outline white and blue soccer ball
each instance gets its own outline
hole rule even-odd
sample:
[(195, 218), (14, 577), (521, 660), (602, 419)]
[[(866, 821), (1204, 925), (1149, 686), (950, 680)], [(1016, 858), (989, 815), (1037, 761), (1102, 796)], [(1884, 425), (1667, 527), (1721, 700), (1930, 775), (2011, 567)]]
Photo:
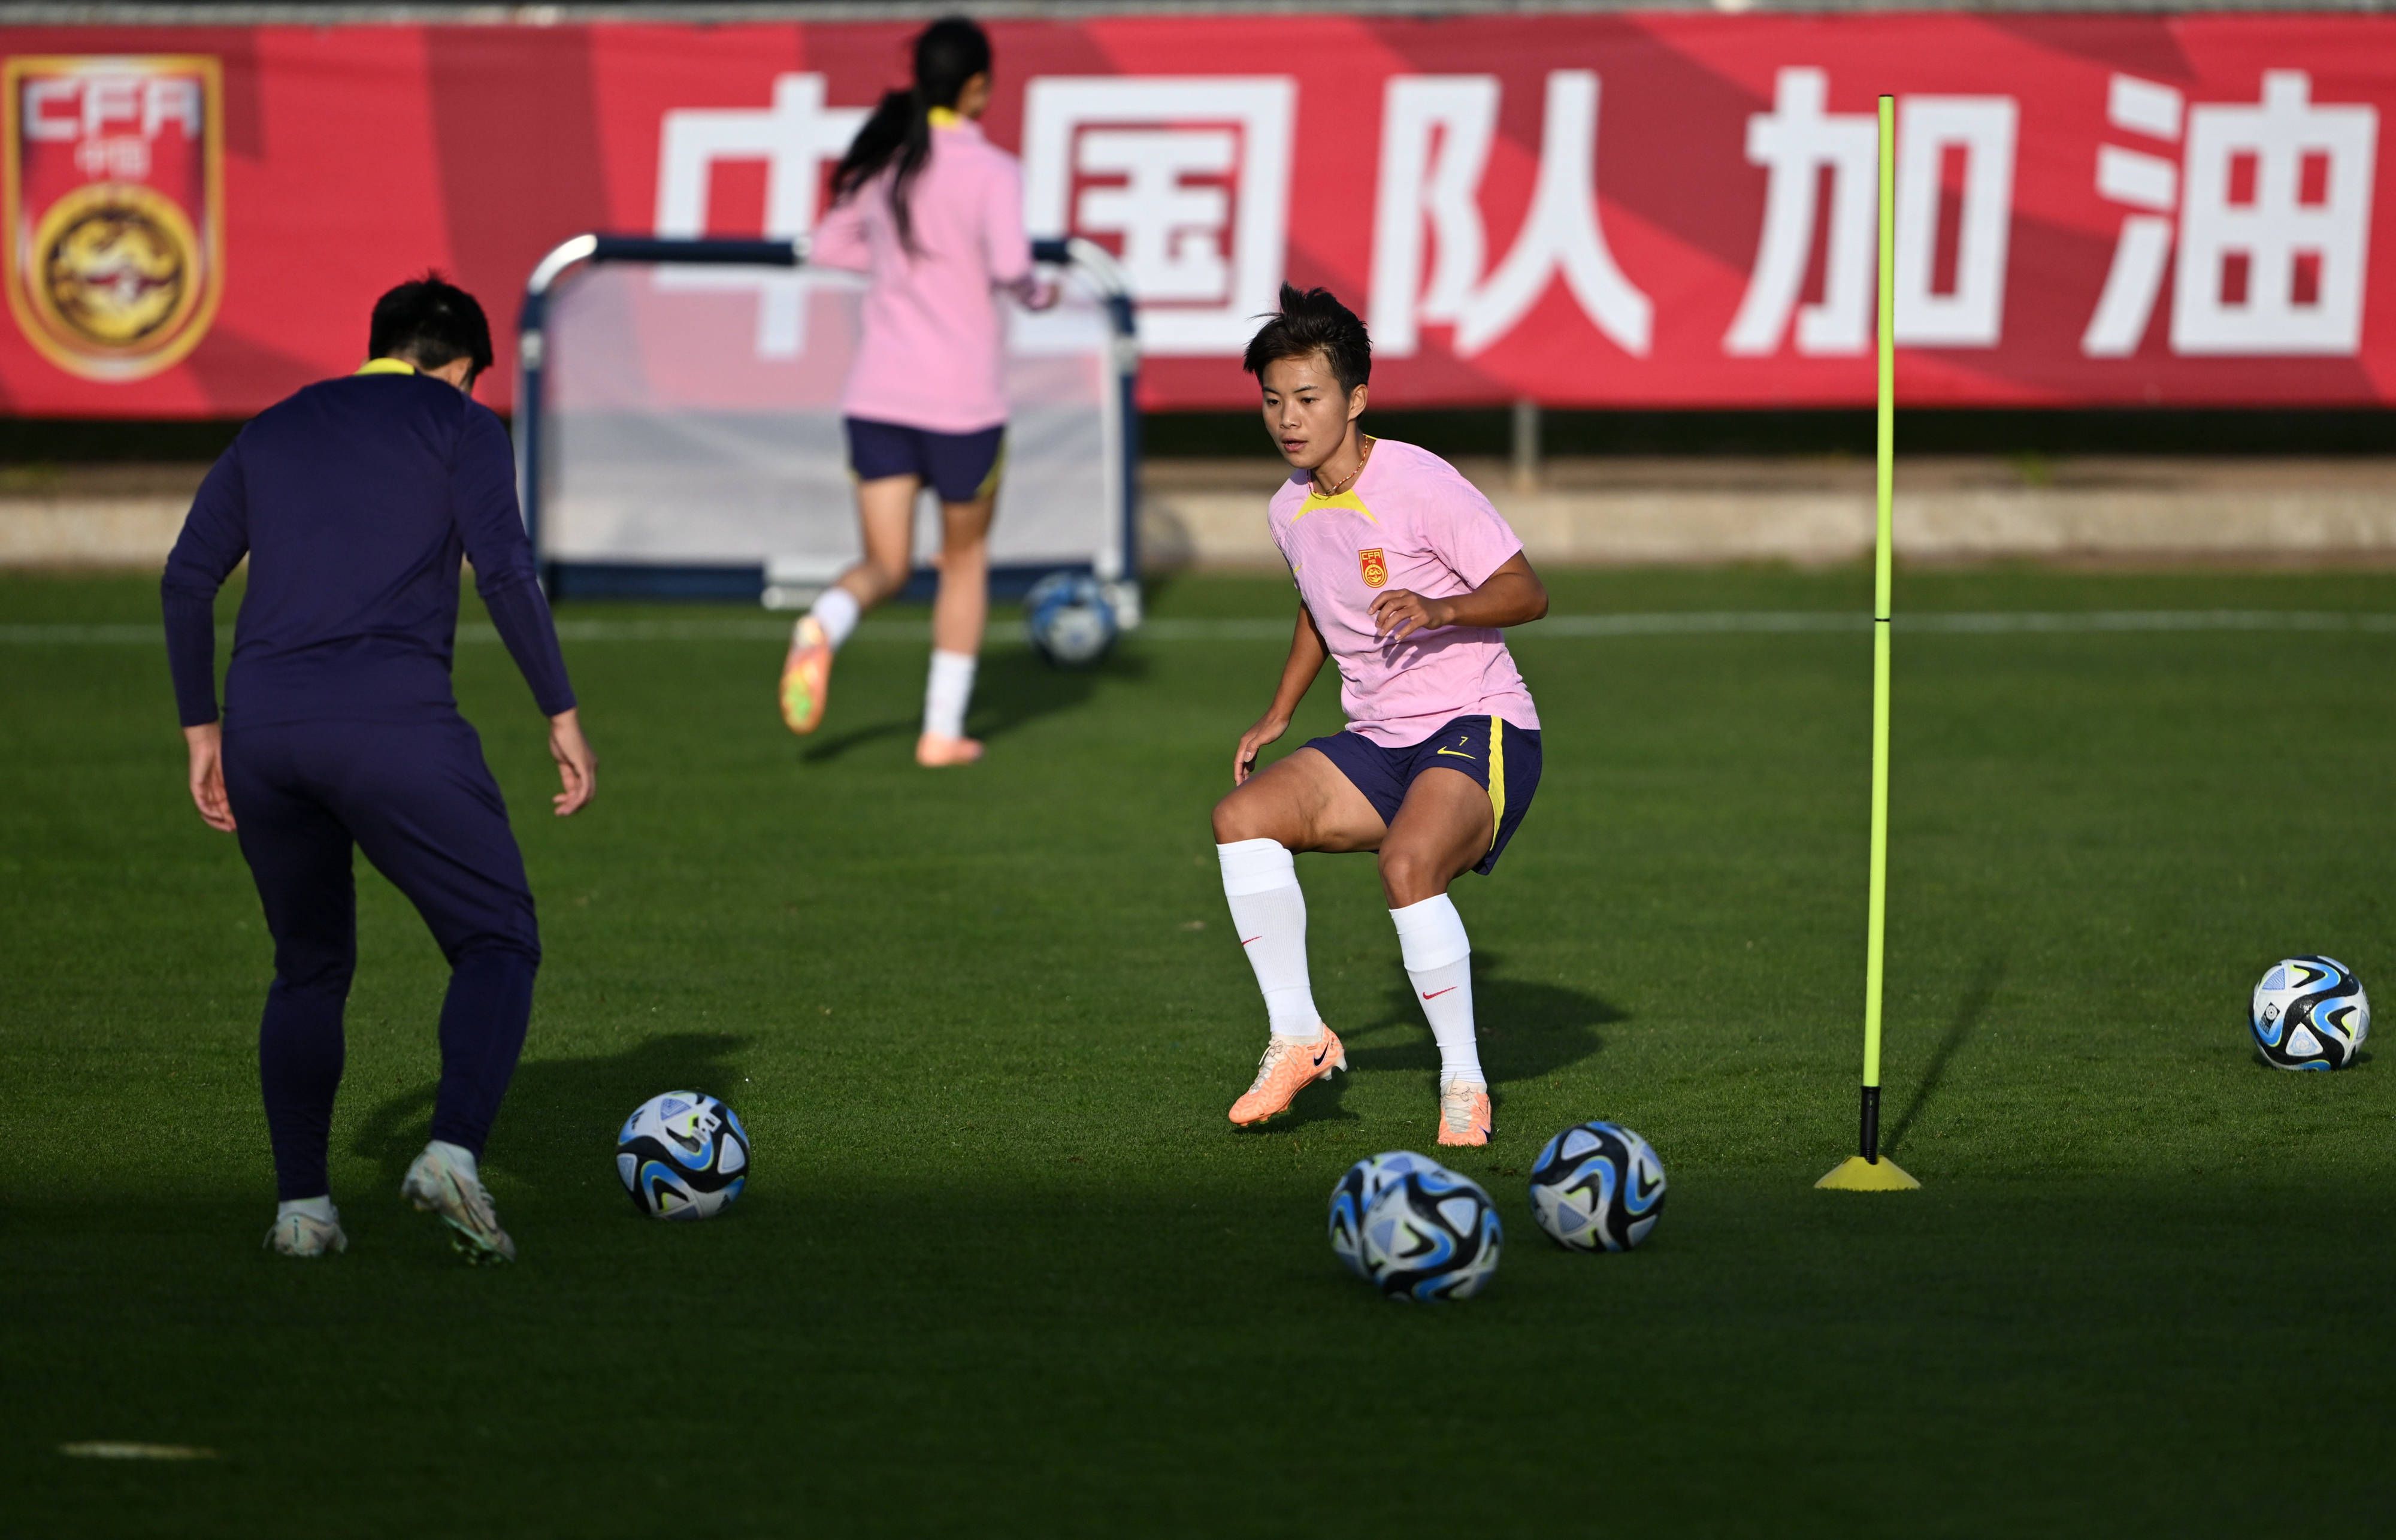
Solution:
[(630, 1115), (619, 1134), (617, 1161), (619, 1177), (636, 1207), (646, 1215), (670, 1219), (705, 1219), (722, 1211), (740, 1194), (750, 1171), (752, 1148), (743, 1125), (728, 1105), (701, 1093), (676, 1090), (650, 1099)]
[(2282, 960), (2266, 973), (2252, 995), (2249, 1023), (2255, 1043), (2268, 1062), (2277, 1068), (2297, 1070), (2335, 1070), (2353, 1064), (2369, 1032), (2370, 1011), (2366, 994), (2353, 973), (2336, 961), (2315, 954)]
[(1558, 1243), (1571, 1250), (1624, 1252), (1647, 1239), (1663, 1212), (1667, 1185), (1663, 1165), (1653, 1148), (1638, 1134), (1613, 1122), (1594, 1121), (1568, 1126), (1549, 1141), (1533, 1163), (1528, 1191), (1536, 1221)]
[(1028, 632), (1032, 644), (1052, 665), (1081, 669), (1096, 663), (1112, 644), (1119, 631), (1119, 619), (1102, 584), (1088, 573), (1057, 572), (1040, 579), (1027, 594), (1024, 609)]
[(1329, 1208), (1329, 1239), (1334, 1253), (1347, 1268), (1360, 1277), (1367, 1276), (1362, 1255), (1363, 1218), (1372, 1201), (1390, 1181), (1416, 1171), (1440, 1169), (1436, 1162), (1413, 1151), (1387, 1151), (1358, 1162), (1344, 1174), (1332, 1191)]
[(1467, 1298), (1482, 1289), (1498, 1267), (1503, 1232), (1496, 1208), (1484, 1190), (1466, 1176), (1426, 1162), (1423, 1166), (1386, 1179), (1363, 1212), (1358, 1246), (1362, 1275), (1388, 1298), (1426, 1301)]

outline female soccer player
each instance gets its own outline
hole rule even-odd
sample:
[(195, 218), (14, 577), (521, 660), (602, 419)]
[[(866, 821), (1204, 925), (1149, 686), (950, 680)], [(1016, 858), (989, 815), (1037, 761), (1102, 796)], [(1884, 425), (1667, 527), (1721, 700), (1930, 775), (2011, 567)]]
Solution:
[[(1282, 288), (1281, 308), (1248, 343), (1243, 366), (1260, 380), (1264, 425), (1295, 472), (1270, 502), (1269, 527), (1292, 573), (1301, 599), (1290, 652), (1269, 710), (1238, 739), (1231, 791), (1212, 815), (1226, 897), (1269, 1011), (1271, 1037), (1252, 1086), (1229, 1110), (1233, 1124), (1253, 1125), (1284, 1112), (1302, 1087), (1346, 1067), (1343, 1048), (1312, 1002), (1305, 952), (1305, 909), (1293, 852), (1375, 852), (1404, 964), (1441, 1051), (1439, 1145), (1484, 1146), (1495, 1132), (1486, 1082), (1475, 1047), (1468, 936), (1446, 889), (1463, 870), (1491, 871), (1529, 806), (1542, 764), (1537, 712), (1498, 630), (1543, 617), (1548, 595), (1503, 517), (1454, 468), (1422, 448), (1363, 435), (1371, 349), (1364, 324), (1327, 291)], [(1258, 750), (1281, 737), (1327, 656), (1338, 662), (1348, 726), (1257, 771)]]
[(925, 709), (915, 758), (926, 767), (972, 763), (984, 747), (964, 732), (987, 609), (987, 537), (1000, 476), (1005, 422), (1002, 289), (1034, 310), (1055, 302), (1055, 288), (1034, 277), (1022, 220), (1019, 166), (984, 139), (976, 122), (991, 101), (992, 57), (988, 36), (973, 21), (953, 17), (932, 23), (914, 42), (912, 87), (887, 93), (854, 139), (832, 177), (833, 206), (813, 235), (809, 261), (869, 274), (861, 336), (842, 401), (866, 552), (796, 625), (780, 682), (781, 714), (793, 733), (812, 733), (823, 715), (832, 657), (865, 611), (897, 592), (912, 570), (913, 510), (921, 487), (929, 484), (943, 504), (943, 537)]

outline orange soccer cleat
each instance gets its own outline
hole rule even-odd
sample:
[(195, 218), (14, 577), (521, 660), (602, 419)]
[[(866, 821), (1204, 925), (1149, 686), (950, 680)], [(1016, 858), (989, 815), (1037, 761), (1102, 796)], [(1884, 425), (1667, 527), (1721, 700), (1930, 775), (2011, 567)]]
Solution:
[(1254, 1083), (1229, 1109), (1230, 1122), (1246, 1127), (1260, 1123), (1287, 1110), (1298, 1093), (1315, 1080), (1325, 1079), (1347, 1067), (1342, 1042), (1325, 1025), (1319, 1037), (1309, 1041), (1273, 1036), (1261, 1057)]
[(823, 717), (833, 650), (819, 623), (810, 614), (797, 624), (780, 679), (779, 695), (781, 714), (787, 726), (796, 735), (813, 733)]
[(1443, 1085), (1440, 1096), (1441, 1112), (1436, 1142), (1442, 1146), (1467, 1147), (1486, 1146), (1495, 1133), (1490, 1098), (1485, 1087), (1463, 1082)]

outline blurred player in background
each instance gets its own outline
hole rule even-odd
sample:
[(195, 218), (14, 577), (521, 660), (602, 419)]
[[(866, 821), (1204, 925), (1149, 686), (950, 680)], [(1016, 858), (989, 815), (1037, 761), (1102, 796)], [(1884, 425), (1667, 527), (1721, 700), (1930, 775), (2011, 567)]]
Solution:
[[(168, 659), (188, 748), (190, 792), (208, 826), (238, 835), (274, 945), (274, 971), (258, 1038), (261, 1086), (281, 1202), (267, 1243), (286, 1256), (317, 1257), (347, 1247), (326, 1178), (330, 1122), (344, 1060), (343, 1015), (356, 960), (353, 847), (419, 909), (453, 970), (438, 1021), (442, 1069), (428, 1146), (405, 1175), (403, 1197), (442, 1218), (471, 1262), (514, 1259), (477, 1164), (525, 1041), (540, 950), (532, 896), (500, 791), (455, 699), (450, 680), (461, 555), (473, 560), (478, 592), (544, 716), (562, 784), (553, 810), (570, 816), (592, 798), (595, 773), (519, 508), (508, 431), (470, 392), (494, 356), (485, 314), (472, 296), (431, 274), (384, 294), (371, 315), (368, 362), (354, 376), (311, 385), (252, 419), (202, 483), (162, 581)], [(213, 604), (222, 582), (246, 555), (250, 561), (220, 723), (215, 688)]]
[[(1344, 1048), (1315, 1009), (1305, 954), (1305, 907), (1292, 853), (1375, 851), (1405, 968), (1441, 1050), (1439, 1145), (1484, 1146), (1495, 1134), (1487, 1081), (1477, 1056), (1468, 936), (1446, 889), (1464, 870), (1491, 871), (1526, 812), (1539, 777), (1542, 750), (1535, 705), (1497, 629), (1540, 618), (1548, 594), (1505, 520), (1454, 468), (1422, 448), (1362, 434), (1371, 350), (1364, 324), (1326, 291), (1283, 287), (1280, 309), (1248, 343), (1243, 366), (1260, 380), (1264, 423), (1294, 473), (1271, 501), (1268, 525), (1301, 595), (1294, 637), (1271, 708), (1236, 745), (1232, 790), (1212, 815), (1227, 902), (1269, 1010), (1271, 1037), (1253, 1084), (1228, 1114), (1234, 1124), (1257, 1124), (1285, 1110), (1301, 1088), (1345, 1067)], [(1348, 726), (1257, 771), (1258, 751), (1281, 737), (1327, 657), (1338, 661)]]
[(983, 751), (964, 731), (987, 613), (987, 538), (1003, 464), (1005, 424), (1003, 290), (1033, 310), (1055, 302), (1055, 287), (1035, 278), (1022, 219), (1020, 170), (1014, 158), (987, 142), (977, 123), (992, 98), (992, 54), (988, 37), (973, 21), (955, 17), (932, 23), (914, 42), (912, 87), (887, 94), (859, 131), (832, 176), (833, 206), (812, 237), (810, 262), (868, 274), (861, 335), (842, 402), (866, 554), (797, 623), (781, 678), (780, 710), (792, 732), (809, 734), (821, 723), (832, 658), (866, 610), (897, 593), (912, 572), (913, 511), (921, 487), (930, 485), (942, 504), (943, 537), (925, 712), (915, 758), (926, 767), (972, 763)]

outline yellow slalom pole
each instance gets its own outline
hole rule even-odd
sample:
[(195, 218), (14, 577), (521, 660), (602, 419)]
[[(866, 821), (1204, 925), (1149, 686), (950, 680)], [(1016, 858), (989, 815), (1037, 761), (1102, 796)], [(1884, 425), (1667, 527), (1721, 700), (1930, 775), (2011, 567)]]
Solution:
[(1850, 1190), (1902, 1190), (1921, 1184), (1878, 1153), (1884, 949), (1891, 671), (1894, 417), (1894, 98), (1883, 94), (1878, 100), (1877, 530), (1876, 534), (1870, 830), (1864, 1056), (1858, 1151), (1817, 1182), (1817, 1188)]

